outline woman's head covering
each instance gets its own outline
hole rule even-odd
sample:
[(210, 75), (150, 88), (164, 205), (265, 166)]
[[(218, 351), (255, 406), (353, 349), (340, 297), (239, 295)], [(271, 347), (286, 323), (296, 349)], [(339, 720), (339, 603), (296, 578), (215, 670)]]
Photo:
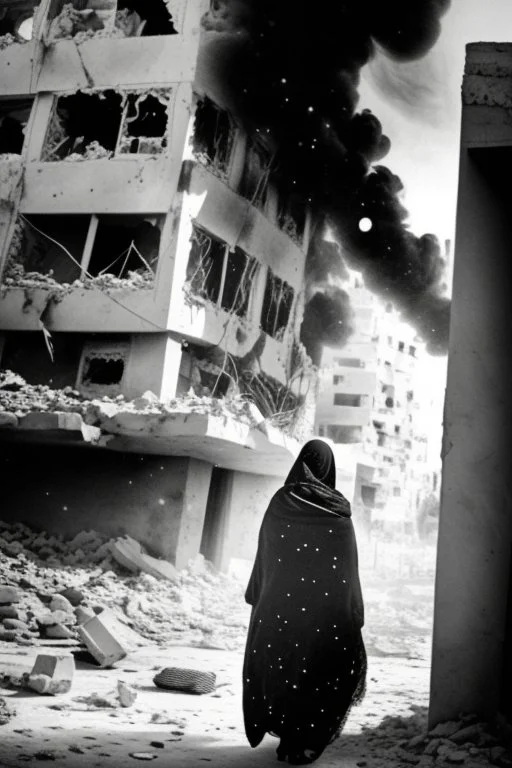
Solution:
[(286, 485), (299, 483), (319, 481), (330, 488), (335, 489), (336, 472), (334, 455), (330, 447), (324, 441), (315, 439), (306, 443), (301, 450), (285, 482)]

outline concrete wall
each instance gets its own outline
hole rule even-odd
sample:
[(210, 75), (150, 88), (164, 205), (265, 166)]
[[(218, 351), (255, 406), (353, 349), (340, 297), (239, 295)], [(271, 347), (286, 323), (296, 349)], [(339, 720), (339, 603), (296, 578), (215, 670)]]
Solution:
[[(510, 310), (512, 287), (510, 254), (512, 245), (510, 173), (512, 150), (492, 148), (492, 122), (479, 113), (474, 98), (472, 108), (463, 110), (463, 142), (461, 150), (450, 345), (445, 406), (442, 489), (436, 588), (430, 722), (455, 718), (460, 711), (475, 712), (484, 717), (494, 715), (500, 706), (504, 657), (511, 652), (504, 647), (512, 531), (510, 462), (512, 426), (512, 402), (510, 391), (512, 320)], [(512, 45), (494, 78), (488, 60), (479, 75), (478, 58), (482, 48), (487, 53), (490, 46), (470, 46), (465, 72), (482, 80), (474, 93), (487, 115), (493, 91), (484, 87), (487, 79), (493, 88), (500, 86), (510, 95), (512, 72)], [(509, 146), (512, 142), (509, 110), (498, 107), (494, 122), (500, 125), (500, 139), (506, 120)], [(467, 148), (479, 145), (485, 148), (471, 154)]]
[(97, 449), (83, 449), (58, 446), (10, 445), (3, 442), (0, 446), (0, 465), (2, 469), (2, 498), (1, 519), (11, 522), (20, 521), (52, 533), (71, 537), (81, 530), (92, 528), (109, 536), (128, 534), (142, 543), (152, 554), (166, 558), (181, 568), (199, 552), (203, 521), (210, 480), (211, 464), (193, 459), (116, 453)]

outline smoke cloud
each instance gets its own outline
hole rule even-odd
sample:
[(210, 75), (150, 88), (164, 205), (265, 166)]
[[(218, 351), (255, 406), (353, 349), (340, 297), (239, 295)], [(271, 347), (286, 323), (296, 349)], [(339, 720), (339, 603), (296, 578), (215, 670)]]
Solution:
[[(356, 114), (359, 74), (378, 46), (394, 61), (414, 61), (424, 55), (439, 37), (441, 16), (448, 10), (451, 0), (338, 0), (320, 0), (313, 4), (297, 0), (214, 0), (202, 22), (210, 42), (218, 42), (217, 66), (247, 130), (265, 134), (276, 150), (276, 181), (285, 191), (292, 189), (310, 201), (318, 227), (328, 223), (341, 244), (349, 266), (361, 271), (369, 288), (393, 301), (406, 319), (415, 324), (433, 354), (446, 351), (450, 302), (440, 297), (443, 266), (438, 240), (432, 235), (415, 236), (406, 226), (407, 212), (400, 201), (402, 183), (390, 170), (378, 164), (391, 146), (377, 118), (368, 109)], [(343, 304), (334, 286), (325, 294), (331, 308)], [(326, 344), (332, 337), (330, 320), (316, 329)], [(371, 228), (363, 233), (358, 224), (365, 217), (371, 221)], [(319, 314), (306, 308), (305, 322)], [(320, 302), (317, 290), (309, 301)]]

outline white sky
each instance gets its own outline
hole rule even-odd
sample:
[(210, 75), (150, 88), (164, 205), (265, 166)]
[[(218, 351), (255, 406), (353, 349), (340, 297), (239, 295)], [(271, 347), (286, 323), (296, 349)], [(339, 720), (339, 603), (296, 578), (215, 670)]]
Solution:
[[(442, 239), (454, 238), (459, 148), (460, 118), (460, 92), (464, 67), (465, 45), (469, 42), (489, 41), (502, 42), (512, 41), (512, 0), (452, 0), (451, 8), (442, 20), (443, 31), (437, 44), (423, 60), (409, 64), (392, 65), (394, 71), (403, 82), (396, 86), (396, 93), (380, 90), (378, 81), (390, 66), (379, 58), (362, 72), (359, 108), (370, 108), (383, 124), (384, 132), (391, 138), (392, 148), (382, 163), (402, 178), (405, 188), (403, 201), (410, 213), (410, 228), (417, 236), (430, 231)], [(412, 96), (408, 104), (402, 97), (406, 90)]]

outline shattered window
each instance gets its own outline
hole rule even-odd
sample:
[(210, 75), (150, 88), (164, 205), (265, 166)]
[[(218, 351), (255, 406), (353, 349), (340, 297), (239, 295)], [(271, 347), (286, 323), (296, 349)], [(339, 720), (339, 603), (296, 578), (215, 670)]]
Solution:
[(21, 154), (25, 138), (26, 127), (29, 119), (33, 103), (33, 99), (21, 98), (9, 99), (0, 99), (0, 155), (7, 154)]
[(217, 304), (220, 292), (224, 261), (227, 244), (209, 235), (198, 227), (194, 227), (191, 242), (191, 247), (187, 270), (187, 280), (192, 294)]
[(20, 236), (16, 242), (16, 263), (23, 267), (26, 276), (33, 274), (45, 275), (61, 283), (70, 283), (79, 278), (81, 271), (80, 266), (89, 227), (90, 215), (47, 215), (39, 214), (22, 217), (23, 226), (19, 230)]
[(280, 197), (280, 201), (277, 218), (279, 227), (294, 240), (302, 244), (306, 221), (306, 205), (304, 199), (298, 195), (291, 194), (287, 191), (283, 191)]
[(194, 227), (191, 250), (187, 270), (187, 279), (192, 295), (205, 299), (222, 308), (239, 316), (245, 316), (248, 311), (252, 287), (258, 268), (258, 262), (238, 247), (230, 252), (226, 243), (208, 234), (198, 227)]
[(107, 90), (88, 94), (80, 91), (72, 95), (58, 97), (48, 129), (42, 157), (43, 161), (55, 161), (65, 159), (93, 159), (112, 156), (116, 148), (122, 118), (122, 95), (113, 90)]
[(128, 94), (120, 143), (120, 152), (136, 154), (159, 154), (167, 147), (168, 101), (169, 96), (167, 91), (166, 97), (153, 94)]
[(269, 150), (256, 139), (252, 139), (249, 143), (246, 154), (244, 168), (239, 190), (240, 195), (246, 198), (253, 204), (263, 209), (266, 204), (268, 192), (268, 184), (272, 157)]
[(197, 103), (193, 144), (195, 158), (208, 165), (224, 176), (227, 173), (234, 139), (234, 126), (228, 113), (218, 107), (209, 98), (205, 97)]
[(269, 268), (266, 285), (261, 317), (261, 326), (263, 331), (272, 337), (276, 337), (282, 334), (288, 325), (294, 294), (292, 287), (282, 280), (274, 275)]
[(222, 294), (221, 305), (226, 311), (231, 311), (240, 316), (245, 316), (248, 310), (251, 291), (258, 267), (258, 263), (254, 258), (250, 257), (241, 249), (237, 247), (234, 252), (228, 252), (227, 265), (225, 275), (225, 280)]
[(81, 393), (86, 396), (110, 395), (114, 396), (119, 394), (129, 358), (130, 352), (130, 342), (123, 333), (114, 338), (100, 341), (87, 341), (83, 347), (78, 378), (78, 387)]
[(161, 224), (160, 217), (155, 216), (129, 215), (100, 215), (89, 262), (88, 269), (89, 274), (93, 277), (104, 274), (114, 275), (119, 278), (125, 278), (129, 276), (129, 272), (150, 272), (155, 273), (159, 254), (161, 230)]
[(126, 0), (118, 0), (115, 24), (116, 28), (122, 31), (124, 37), (156, 36), (178, 34), (168, 7), (169, 3), (164, 0)]
[(35, 8), (39, 5), (39, 0), (32, 1), (28, 0), (25, 2), (4, 2), (0, 4), (0, 50), (5, 47), (13, 43), (24, 43), (32, 38), (33, 21)]

